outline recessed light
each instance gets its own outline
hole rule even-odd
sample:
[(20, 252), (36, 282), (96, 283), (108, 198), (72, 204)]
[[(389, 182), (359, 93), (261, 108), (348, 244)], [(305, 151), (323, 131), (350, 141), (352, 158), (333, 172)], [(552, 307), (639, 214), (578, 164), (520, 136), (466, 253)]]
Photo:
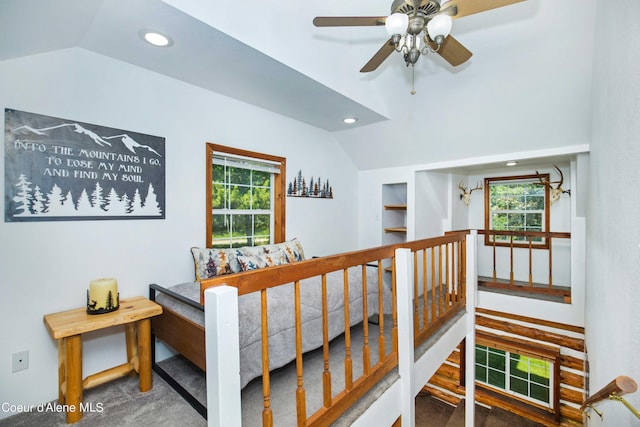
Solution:
[(347, 124), (352, 124), (356, 122), (357, 122), (358, 119), (354, 117), (347, 117), (343, 119), (343, 122)]
[(155, 46), (162, 47), (167, 47), (172, 45), (173, 43), (172, 39), (168, 36), (159, 32), (155, 31), (145, 30), (141, 30), (139, 33), (142, 38), (147, 42)]
[(508, 161), (507, 163), (506, 161), (506, 166), (514, 166), (518, 164), (516, 161)]

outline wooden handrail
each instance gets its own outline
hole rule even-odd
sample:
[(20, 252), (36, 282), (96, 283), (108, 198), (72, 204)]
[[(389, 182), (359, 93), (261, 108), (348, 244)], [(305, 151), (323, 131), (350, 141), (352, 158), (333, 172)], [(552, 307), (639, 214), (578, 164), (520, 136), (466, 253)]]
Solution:
[[(492, 230), (478, 229), (477, 232), (479, 235), (483, 235), (487, 234), (494, 235), (518, 236), (529, 237), (536, 237), (567, 238), (571, 237), (571, 232), (551, 232), (529, 231), (496, 230)], [(445, 235), (456, 234), (463, 232), (469, 232), (470, 230), (466, 229), (462, 230), (449, 231), (445, 232)]]
[[(567, 240), (571, 239), (571, 232), (524, 231), (479, 229), (477, 233), (485, 236), (485, 245), (487, 249), (487, 255), (491, 252), (493, 259), (493, 266), (491, 274), (481, 280), (481, 286), (509, 290), (517, 290), (523, 292), (554, 295), (560, 298), (565, 302), (570, 302), (570, 285), (557, 285), (558, 280), (553, 274), (554, 255), (555, 251), (553, 243), (559, 239)], [(546, 251), (547, 263), (545, 267), (543, 257), (534, 257), (534, 251)], [(454, 235), (467, 230), (458, 230), (450, 232), (445, 232), (445, 236)], [(534, 239), (539, 240), (544, 239), (544, 244), (534, 244)], [(537, 272), (538, 278), (534, 284), (534, 272)], [(545, 278), (543, 267), (548, 270)], [(498, 272), (498, 265), (501, 266), (502, 271)], [(525, 252), (529, 252), (527, 258)], [(524, 264), (528, 261), (528, 267)]]
[(332, 255), (300, 261), (293, 263), (236, 273), (211, 277), (200, 281), (200, 302), (204, 306), (204, 290), (210, 287), (225, 285), (238, 288), (238, 294), (242, 295), (285, 284), (290, 283), (310, 277), (317, 276), (351, 267), (357, 267), (363, 264), (375, 263), (379, 260), (386, 259), (393, 260), (395, 250), (399, 248), (407, 248), (413, 251), (420, 250), (464, 239), (465, 231), (457, 232), (449, 232), (444, 236), (394, 244)]
[(612, 396), (621, 396), (626, 394), (635, 392), (637, 389), (637, 384), (633, 379), (627, 376), (618, 376), (603, 388), (585, 400), (580, 409), (583, 411), (587, 408), (592, 406), (600, 401), (608, 399)]
[(572, 233), (568, 232), (550, 232), (528, 231), (522, 231), (500, 230), (478, 230), (478, 234), (502, 235), (511, 236), (535, 237), (566, 238), (570, 238)]

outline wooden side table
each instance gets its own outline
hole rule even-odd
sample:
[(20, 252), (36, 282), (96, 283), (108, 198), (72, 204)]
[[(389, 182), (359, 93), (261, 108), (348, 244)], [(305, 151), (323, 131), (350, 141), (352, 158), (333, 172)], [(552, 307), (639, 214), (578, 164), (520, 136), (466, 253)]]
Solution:
[[(135, 297), (120, 301), (119, 309), (111, 313), (88, 315), (85, 307), (77, 309), (45, 315), (44, 322), (51, 336), (58, 341), (58, 350), (59, 402), (67, 409), (66, 418), (67, 424), (79, 421), (82, 417), (81, 405), (83, 390), (90, 388), (135, 372), (139, 374), (140, 392), (146, 392), (152, 388), (150, 328), (150, 318), (162, 313), (161, 306), (143, 297)], [(123, 324), (125, 326), (127, 362), (116, 367), (82, 378), (82, 345), (81, 334)]]

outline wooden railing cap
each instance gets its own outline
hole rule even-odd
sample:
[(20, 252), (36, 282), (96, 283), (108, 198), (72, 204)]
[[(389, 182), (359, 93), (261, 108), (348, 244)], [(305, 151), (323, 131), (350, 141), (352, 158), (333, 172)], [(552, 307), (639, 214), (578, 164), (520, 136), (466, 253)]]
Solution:
[(615, 385), (619, 388), (620, 392), (614, 393), (619, 395), (631, 393), (637, 391), (637, 383), (631, 378), (627, 376), (619, 376), (615, 378)]

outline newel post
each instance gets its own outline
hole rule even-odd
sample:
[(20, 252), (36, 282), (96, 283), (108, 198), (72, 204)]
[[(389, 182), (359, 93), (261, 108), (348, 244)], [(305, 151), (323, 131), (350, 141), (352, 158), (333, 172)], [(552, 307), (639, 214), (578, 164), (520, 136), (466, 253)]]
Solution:
[(413, 313), (413, 257), (410, 249), (400, 248), (395, 250), (397, 295), (398, 327), (398, 369), (400, 377), (402, 402), (401, 406), (402, 426), (415, 427), (415, 397), (413, 393), (414, 363), (414, 336)]
[(207, 407), (207, 419), (209, 427), (241, 427), (241, 395), (240, 380), (238, 298), (237, 287), (219, 286), (205, 290), (205, 328)]
[(465, 385), (465, 426), (472, 427), (476, 424), (474, 420), (475, 414), (475, 315), (477, 287), (477, 230), (472, 230), (466, 237), (466, 307), (468, 323), (467, 324), (467, 332), (465, 340), (465, 376), (466, 380)]

